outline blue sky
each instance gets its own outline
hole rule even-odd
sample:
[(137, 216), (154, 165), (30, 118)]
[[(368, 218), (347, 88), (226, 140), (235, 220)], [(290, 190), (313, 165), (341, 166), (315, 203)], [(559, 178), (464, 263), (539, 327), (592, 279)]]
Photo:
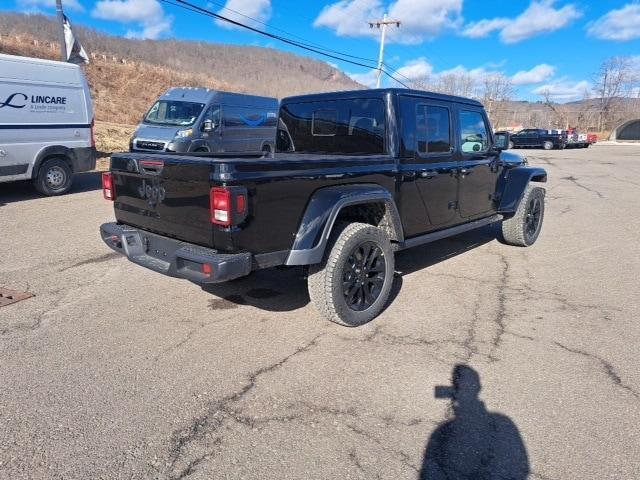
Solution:
[[(640, 0), (576, 1), (552, 0), (342, 0), (333, 2), (277, 0), (189, 0), (221, 14), (275, 33), (299, 37), (335, 50), (377, 60), (379, 32), (368, 27), (367, 20), (380, 18), (385, 12), (402, 23), (400, 28), (390, 27), (384, 61), (406, 78), (436, 78), (449, 72), (465, 72), (477, 79), (488, 72), (497, 72), (512, 78), (519, 98), (537, 100), (543, 91), (549, 92), (558, 102), (580, 98), (591, 86), (593, 75), (602, 60), (612, 55), (631, 55), (640, 62)], [(250, 32), (235, 28), (157, 0), (62, 0), (66, 12), (73, 22), (90, 26), (110, 34), (144, 38), (175, 38), (271, 47), (322, 58)], [(0, 0), (2, 9), (53, 14), (55, 0)], [(372, 83), (375, 74), (369, 69), (327, 59), (362, 83)]]

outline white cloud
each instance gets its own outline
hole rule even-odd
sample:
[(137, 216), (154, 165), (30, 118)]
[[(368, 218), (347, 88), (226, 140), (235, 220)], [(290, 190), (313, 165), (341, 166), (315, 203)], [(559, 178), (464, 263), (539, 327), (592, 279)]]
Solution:
[(495, 31), (500, 31), (500, 38), (506, 44), (516, 43), (535, 36), (555, 31), (563, 28), (582, 16), (582, 14), (575, 5), (569, 4), (562, 7), (555, 7), (556, 0), (533, 0), (527, 9), (517, 17), (512, 19), (502, 18), (486, 19), (471, 23), (463, 30), (462, 35), (473, 38), (485, 37)]
[(372, 70), (362, 73), (349, 73), (347, 74), (352, 80), (370, 88), (374, 88), (376, 84), (377, 76), (377, 70)]
[[(39, 12), (40, 7), (49, 8), (55, 8), (56, 0), (17, 0), (16, 4), (19, 9), (28, 12), (26, 13)], [(63, 4), (63, 10), (84, 11), (84, 8), (81, 3), (77, 0), (65, 0)]]
[(566, 79), (558, 79), (558, 80), (542, 85), (533, 90), (532, 93), (542, 96), (549, 94), (550, 98), (556, 101), (570, 101), (582, 99), (592, 86), (588, 81), (583, 80), (576, 83)]
[(624, 41), (640, 38), (640, 3), (633, 2), (619, 9), (612, 10), (597, 20), (589, 24), (587, 31), (589, 35), (593, 37), (607, 40)]
[(433, 68), (424, 57), (421, 57), (416, 59), (408, 61), (405, 65), (397, 69), (397, 72), (402, 79), (417, 80), (427, 78), (433, 74)]
[(380, 0), (342, 0), (324, 7), (314, 22), (314, 27), (325, 27), (334, 30), (338, 36), (362, 36), (378, 34), (371, 29), (367, 23), (369, 20), (381, 18), (383, 14), (382, 4)]
[(436, 37), (446, 30), (456, 28), (462, 23), (461, 17), (463, 0), (396, 0), (386, 5), (380, 0), (341, 0), (323, 8), (314, 22), (314, 27), (325, 27), (335, 31), (338, 36), (378, 36), (379, 32), (377, 28), (370, 29), (368, 21), (381, 19), (384, 12), (388, 10), (389, 20), (396, 20), (401, 22), (400, 28), (391, 25), (387, 31), (389, 42), (408, 44), (417, 44)]
[(402, 21), (401, 27), (397, 29), (392, 27), (388, 32), (391, 40), (395, 40), (400, 43), (416, 44), (436, 37), (446, 30), (459, 27), (462, 22), (462, 0), (398, 0), (389, 7), (389, 18)]
[[(224, 7), (216, 13), (232, 20), (258, 28), (264, 28), (264, 23), (271, 18), (272, 10), (270, 0), (227, 0)], [(222, 20), (216, 19), (215, 23), (219, 26), (230, 29), (237, 28), (241, 28)]]
[(496, 18), (492, 19), (484, 19), (477, 22), (474, 22), (467, 25), (461, 35), (471, 38), (483, 38), (494, 32), (494, 31), (501, 30), (507, 26), (512, 21), (507, 18)]
[(157, 0), (98, 0), (92, 13), (93, 17), (105, 20), (109, 20), (127, 24), (137, 24), (139, 28), (129, 30), (126, 35), (129, 38), (142, 38), (155, 39), (160, 37), (165, 34), (170, 32), (173, 19), (173, 16), (166, 16), (164, 11), (160, 4)]
[(539, 64), (531, 69), (520, 71), (513, 75), (512, 82), (515, 85), (527, 85), (536, 84), (548, 81), (555, 75), (556, 67), (546, 64)]

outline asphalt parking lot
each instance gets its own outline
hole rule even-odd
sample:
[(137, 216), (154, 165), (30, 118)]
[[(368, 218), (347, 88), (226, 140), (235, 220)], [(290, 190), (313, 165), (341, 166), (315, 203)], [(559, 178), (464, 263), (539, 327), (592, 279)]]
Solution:
[[(363, 328), (347, 329), (322, 320), (309, 302), (301, 270), (270, 270), (205, 291), (187, 282), (162, 276), (132, 264), (108, 250), (99, 239), (98, 225), (112, 219), (111, 205), (102, 199), (97, 174), (83, 174), (71, 195), (53, 198), (38, 197), (28, 186), (0, 184), (0, 286), (32, 292), (35, 297), (0, 309), (0, 479), (372, 479), (462, 478), (541, 479), (640, 479), (640, 321), (640, 221), (640, 146), (596, 146), (588, 150), (524, 151), (532, 163), (548, 168), (547, 210), (542, 234), (534, 248), (521, 249), (500, 244), (495, 226), (398, 254), (394, 301), (378, 319)], [(459, 402), (452, 406), (450, 395), (454, 369), (458, 375)]]

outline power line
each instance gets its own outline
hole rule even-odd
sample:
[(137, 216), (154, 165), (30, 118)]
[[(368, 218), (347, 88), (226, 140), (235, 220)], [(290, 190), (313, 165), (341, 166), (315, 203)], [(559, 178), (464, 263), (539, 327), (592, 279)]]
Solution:
[(328, 48), (322, 45), (308, 40), (300, 36), (287, 31), (281, 28), (274, 26), (238, 11), (227, 7), (223, 4), (218, 2), (209, 0), (209, 3), (216, 5), (222, 8), (266, 27), (272, 30), (278, 31), (291, 37), (303, 40), (300, 43), (307, 46), (316, 47), (325, 51), (335, 53), (347, 57), (361, 60), (374, 63), (377, 61), (374, 59), (347, 54), (339, 51)]
[[(372, 69), (376, 67), (346, 58), (349, 54), (338, 53), (338, 55), (332, 54), (313, 47), (301, 42), (296, 41), (283, 36), (270, 33), (265, 31), (245, 24), (216, 13), (209, 10), (193, 4), (184, 0), (161, 0), (162, 2), (176, 6), (197, 13), (217, 19), (254, 32), (296, 47), (313, 52), (326, 57), (331, 58), (347, 63)], [(396, 78), (386, 70), (382, 69), (381, 71), (398, 83), (406, 88), (410, 88), (405, 84)]]

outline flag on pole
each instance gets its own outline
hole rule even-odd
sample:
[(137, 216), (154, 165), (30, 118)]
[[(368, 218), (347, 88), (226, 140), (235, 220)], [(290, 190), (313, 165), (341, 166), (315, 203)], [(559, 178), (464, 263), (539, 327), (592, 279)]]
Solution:
[(71, 63), (80, 64), (84, 63), (88, 64), (89, 60), (88, 55), (80, 43), (76, 38), (72, 30), (70, 22), (66, 15), (63, 15), (64, 41), (65, 41), (66, 49), (67, 61)]

